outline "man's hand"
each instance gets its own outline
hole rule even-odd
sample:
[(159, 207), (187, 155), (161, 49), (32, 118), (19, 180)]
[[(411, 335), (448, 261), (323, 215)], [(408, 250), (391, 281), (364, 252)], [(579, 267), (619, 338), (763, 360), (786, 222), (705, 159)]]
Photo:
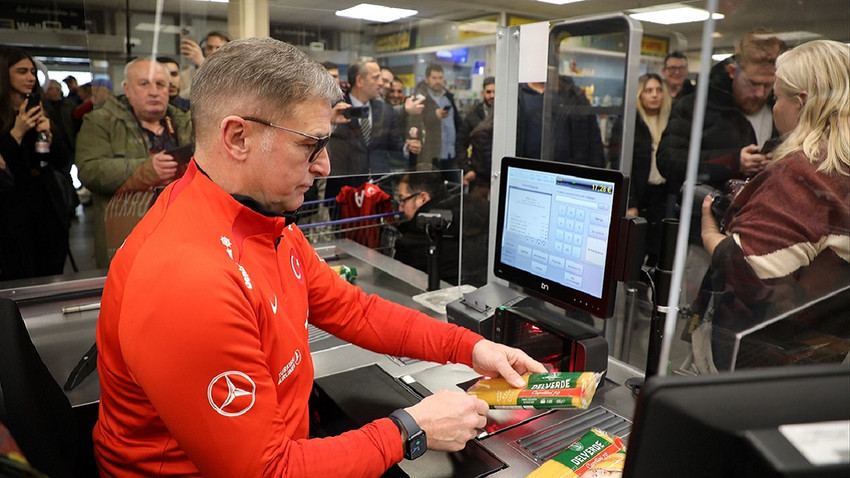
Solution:
[(525, 382), (520, 375), (531, 373), (547, 373), (548, 371), (541, 363), (531, 358), (521, 350), (484, 339), (474, 345), (472, 356), (473, 369), (480, 374), (492, 377), (501, 377), (516, 388), (525, 387)]
[(417, 99), (412, 96), (406, 99), (404, 105), (405, 110), (408, 115), (417, 115), (421, 114), (424, 108), (424, 103), (425, 99), (424, 96)]
[(740, 152), (740, 172), (746, 177), (751, 177), (763, 170), (769, 161), (769, 156), (764, 154), (759, 153), (759, 146), (752, 144), (743, 148)]
[(448, 117), (450, 112), (441, 108), (435, 109), (435, 113), (438, 119), (442, 120)]
[(704, 199), (702, 204), (701, 235), (704, 247), (708, 254), (712, 255), (717, 246), (726, 236), (720, 232), (719, 226), (712, 213), (711, 206), (714, 199), (711, 195), (707, 195)]
[(178, 162), (171, 156), (163, 151), (153, 155), (152, 160), (154, 170), (161, 181), (166, 184), (172, 180), (177, 178), (178, 172)]
[(462, 181), (463, 185), (469, 185), (471, 182), (475, 180), (476, 176), (475, 172), (473, 171), (469, 171), (463, 176)]
[(422, 144), (420, 140), (416, 139), (407, 139), (406, 142), (408, 149), (409, 154), (419, 154), (422, 148)]
[(331, 121), (332, 125), (349, 123), (351, 120), (345, 117), (343, 111), (351, 107), (351, 105), (342, 101), (341, 101), (333, 107)]
[(180, 52), (182, 56), (192, 62), (196, 66), (200, 66), (204, 61), (204, 55), (198, 43), (188, 38), (182, 38), (180, 45)]
[(425, 398), (417, 404), (405, 409), (425, 432), (428, 449), (444, 451), (458, 451), (464, 448), (467, 441), (478, 435), (478, 430), (483, 429), (487, 422), (488, 404), (482, 400), (460, 391), (442, 390)]

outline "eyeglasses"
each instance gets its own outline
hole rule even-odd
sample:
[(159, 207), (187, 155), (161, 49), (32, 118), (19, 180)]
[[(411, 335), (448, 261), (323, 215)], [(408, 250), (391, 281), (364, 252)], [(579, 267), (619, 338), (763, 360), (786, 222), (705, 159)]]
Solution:
[(242, 117), (242, 119), (258, 123), (278, 129), (297, 134), (304, 137), (314, 140), (317, 142), (314, 146), (313, 150), (309, 157), (308, 162), (313, 163), (317, 160), (320, 153), (327, 145), (331, 136), (318, 137), (311, 135), (278, 125), (253, 117)]
[(402, 205), (409, 200), (419, 195), (422, 192), (416, 192), (404, 197), (396, 196), (396, 199), (399, 205)]
[(665, 66), (664, 68), (665, 70), (674, 71), (683, 71), (687, 70), (688, 67), (686, 66)]

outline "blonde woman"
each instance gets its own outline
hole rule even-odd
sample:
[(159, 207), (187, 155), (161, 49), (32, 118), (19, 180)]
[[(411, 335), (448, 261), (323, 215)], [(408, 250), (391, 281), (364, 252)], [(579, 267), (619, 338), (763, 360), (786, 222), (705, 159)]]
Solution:
[[(712, 255), (710, 278), (714, 291), (725, 292), (716, 296), (714, 325), (716, 346), (719, 327), (740, 330), (850, 284), (850, 72), (850, 47), (835, 41), (819, 40), (803, 44), (781, 55), (776, 62), (774, 121), (783, 139), (768, 167), (745, 185), (730, 206), (723, 221), (726, 232), (722, 234), (710, 211), (711, 199), (706, 199), (702, 205), (702, 238), (705, 249)], [(714, 361), (718, 364), (729, 357), (719, 356), (715, 349)]]
[(635, 140), (633, 162), (633, 179), (628, 210), (631, 215), (639, 215), (647, 220), (649, 227), (647, 238), (647, 265), (654, 266), (658, 260), (661, 233), (660, 228), (661, 220), (666, 216), (668, 192), (665, 178), (660, 173), (656, 164), (656, 151), (670, 114), (672, 100), (661, 77), (653, 72), (638, 77), (638, 88), (637, 116), (635, 126)]

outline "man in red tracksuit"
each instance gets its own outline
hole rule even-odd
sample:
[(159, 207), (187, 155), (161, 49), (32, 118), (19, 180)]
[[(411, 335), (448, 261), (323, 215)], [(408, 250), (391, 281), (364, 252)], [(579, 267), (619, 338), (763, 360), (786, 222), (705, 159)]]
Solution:
[(101, 397), (99, 419), (93, 434), (98, 465), (103, 476), (312, 476), (377, 476), (402, 459), (409, 435), (424, 431), (428, 449), (458, 451), (486, 422), (487, 404), (460, 391), (441, 391), (412, 406), (333, 438), (308, 439), (308, 400), (314, 375), (306, 327), (311, 324), (350, 342), (379, 353), (471, 365), (478, 373), (505, 377), (519, 387), (523, 384), (519, 374), (546, 370), (522, 352), (360, 291), (339, 278), (316, 254), (297, 227), (279, 212), (297, 210), (315, 177), (329, 174), (329, 160), (324, 149), (340, 88), (322, 66), (290, 45), (267, 38), (229, 42), (201, 66), (193, 82), (192, 110), (196, 136), (196, 155), (183, 178), (168, 187), (124, 243), (112, 262), (103, 294), (97, 334)]

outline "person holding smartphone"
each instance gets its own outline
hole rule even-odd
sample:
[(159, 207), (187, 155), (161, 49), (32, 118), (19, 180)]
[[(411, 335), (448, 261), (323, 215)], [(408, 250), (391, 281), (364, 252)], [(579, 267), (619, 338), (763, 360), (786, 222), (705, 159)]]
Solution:
[(445, 170), (458, 168), (456, 153), (456, 137), (461, 118), (455, 103), (453, 94), (445, 88), (445, 80), (443, 67), (436, 63), (432, 63), (426, 69), (424, 81), (417, 87), (416, 92), (424, 98), (424, 106), (421, 116), (409, 118), (408, 126), (419, 127), (423, 141), (422, 150), (419, 155), (416, 167), (420, 170)]
[[(63, 136), (50, 119), (41, 98), (42, 89), (38, 82), (35, 62), (29, 54), (20, 48), (0, 47), (0, 253), (0, 281), (57, 274), (62, 274), (68, 249), (68, 234), (70, 223), (65, 200), (56, 174), (65, 170), (69, 162), (69, 146), (62, 140)], [(43, 144), (36, 148), (37, 136), (42, 133)]]
[(76, 159), (81, 183), (92, 192), (95, 224), (95, 257), (98, 268), (107, 268), (111, 257), (152, 203), (157, 187), (162, 187), (181, 176), (185, 168), (169, 151), (192, 142), (192, 125), (189, 113), (169, 103), (169, 73), (163, 65), (148, 58), (139, 58), (127, 63), (122, 84), (125, 94), (119, 97), (109, 96), (103, 106), (85, 115), (76, 143)]

